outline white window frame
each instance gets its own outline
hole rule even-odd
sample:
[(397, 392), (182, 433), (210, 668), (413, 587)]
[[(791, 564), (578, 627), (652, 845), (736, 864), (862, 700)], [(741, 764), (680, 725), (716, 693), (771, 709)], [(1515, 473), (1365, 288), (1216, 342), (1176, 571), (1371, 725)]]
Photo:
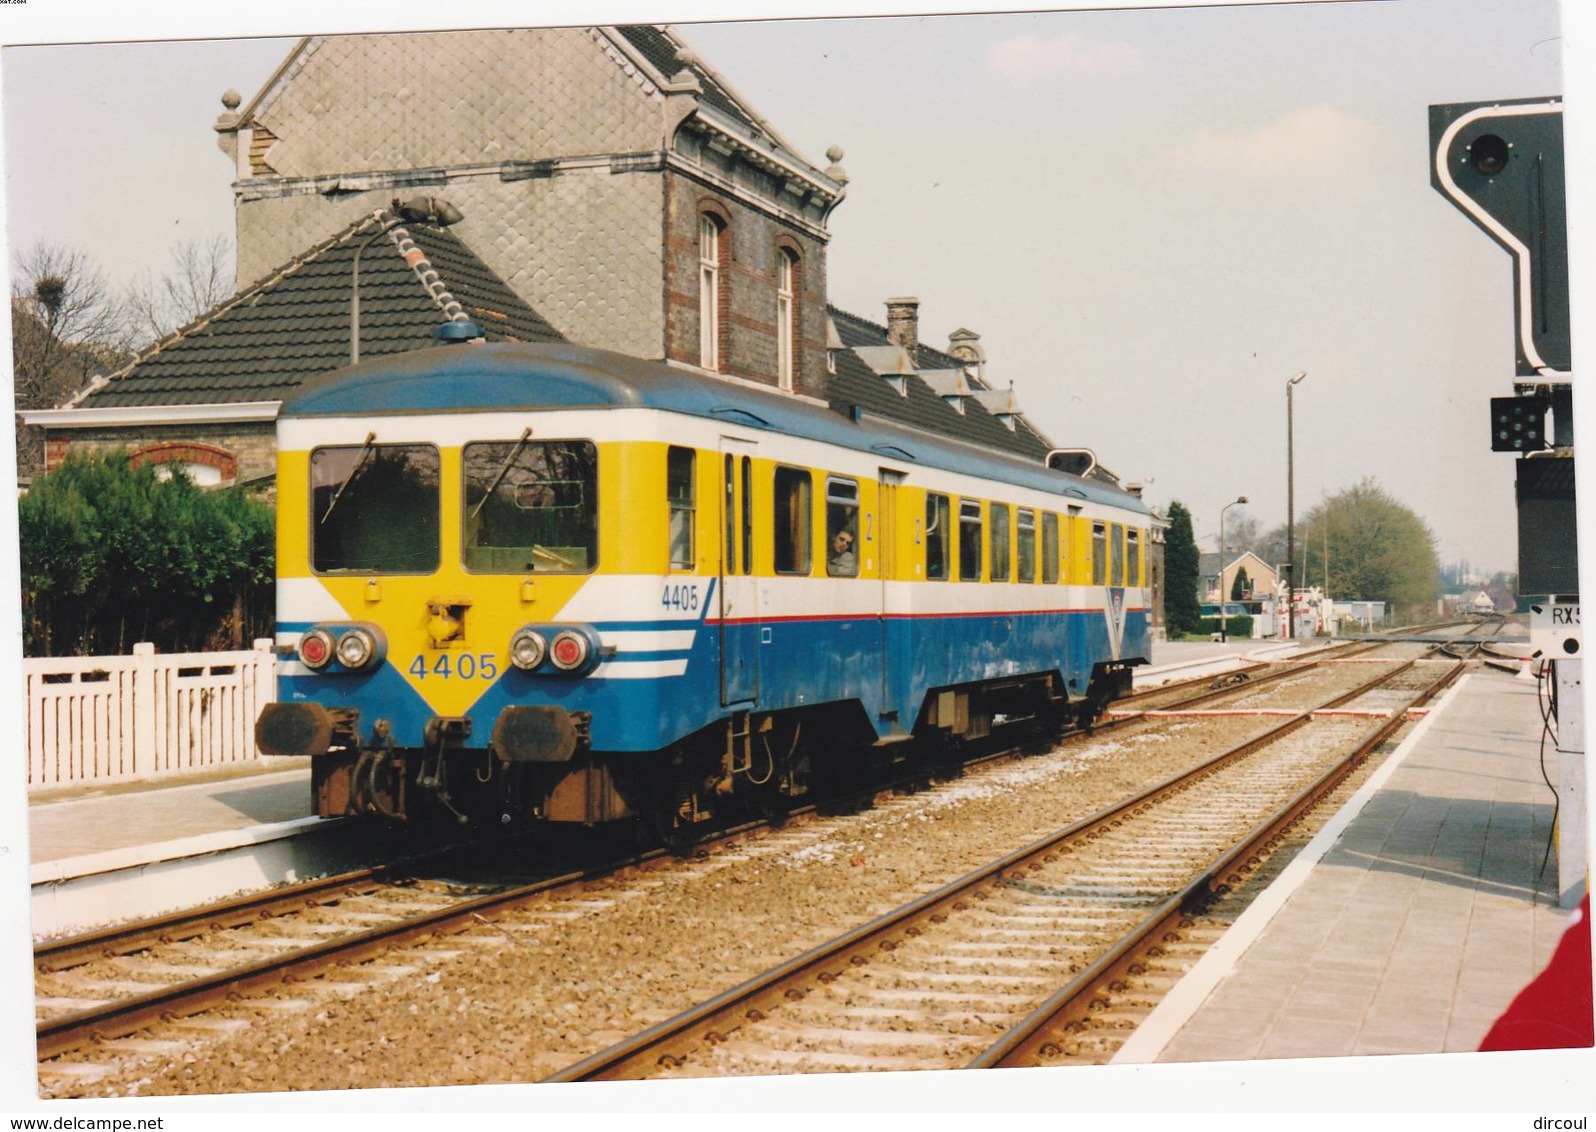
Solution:
[(786, 248), (777, 248), (777, 291), (776, 312), (778, 368), (778, 384), (781, 389), (791, 391), (794, 387), (796, 359), (793, 319), (795, 300), (794, 286), (795, 258)]
[(720, 241), (723, 235), (721, 224), (708, 212), (700, 214), (699, 237), (699, 302), (700, 324), (700, 364), (704, 369), (719, 370), (720, 306), (719, 286), (720, 266)]

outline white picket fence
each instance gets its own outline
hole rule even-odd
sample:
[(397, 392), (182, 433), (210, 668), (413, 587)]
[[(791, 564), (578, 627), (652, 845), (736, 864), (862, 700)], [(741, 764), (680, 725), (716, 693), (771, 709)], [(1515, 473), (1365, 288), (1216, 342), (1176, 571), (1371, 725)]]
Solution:
[(275, 697), (273, 641), (261, 639), (248, 651), (156, 655), (153, 644), (135, 644), (132, 656), (23, 659), (29, 789), (153, 777), (254, 761), (260, 757), (254, 743), (253, 726), (262, 706)]

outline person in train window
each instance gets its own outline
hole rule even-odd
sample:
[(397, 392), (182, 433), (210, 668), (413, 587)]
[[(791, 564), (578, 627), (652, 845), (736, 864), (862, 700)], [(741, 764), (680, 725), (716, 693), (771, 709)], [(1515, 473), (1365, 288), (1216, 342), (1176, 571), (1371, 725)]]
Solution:
[(832, 576), (856, 576), (858, 571), (856, 554), (854, 547), (854, 535), (847, 527), (836, 531), (831, 540), (830, 553), (828, 560), (828, 574)]

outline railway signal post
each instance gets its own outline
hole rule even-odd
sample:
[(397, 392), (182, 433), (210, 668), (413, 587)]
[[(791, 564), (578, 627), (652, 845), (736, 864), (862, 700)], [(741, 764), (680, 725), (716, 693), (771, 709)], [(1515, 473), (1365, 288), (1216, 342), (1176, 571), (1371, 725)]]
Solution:
[[(1531, 617), (1537, 659), (1550, 660), (1555, 691), (1551, 698), (1558, 756), (1558, 890), (1563, 907), (1577, 905), (1585, 889), (1588, 856), (1585, 825), (1586, 799), (1575, 501), (1571, 344), (1562, 104), (1560, 97), (1430, 106), (1431, 185), (1510, 255), (1512, 261), (1515, 326), (1513, 396), (1491, 398), (1492, 451), (1514, 452), (1518, 538), (1519, 592), (1546, 596)], [(1549, 411), (1552, 421), (1549, 437), (1544, 424)]]

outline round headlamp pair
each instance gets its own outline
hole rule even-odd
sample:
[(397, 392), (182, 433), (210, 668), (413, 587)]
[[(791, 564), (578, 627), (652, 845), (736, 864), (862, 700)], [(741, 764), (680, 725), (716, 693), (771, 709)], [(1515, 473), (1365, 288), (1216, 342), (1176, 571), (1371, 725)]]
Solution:
[(353, 672), (362, 671), (374, 665), (381, 657), (381, 644), (376, 633), (363, 625), (346, 626), (317, 626), (308, 631), (301, 637), (298, 648), (300, 660), (311, 670), (321, 671), (335, 658), (343, 668)]
[(542, 631), (531, 627), (524, 627), (515, 633), (510, 646), (510, 660), (516, 667), (529, 672), (536, 670), (546, 661), (555, 669), (566, 674), (578, 674), (590, 667), (595, 655), (595, 646), (588, 634), (569, 628), (559, 630), (549, 637)]

